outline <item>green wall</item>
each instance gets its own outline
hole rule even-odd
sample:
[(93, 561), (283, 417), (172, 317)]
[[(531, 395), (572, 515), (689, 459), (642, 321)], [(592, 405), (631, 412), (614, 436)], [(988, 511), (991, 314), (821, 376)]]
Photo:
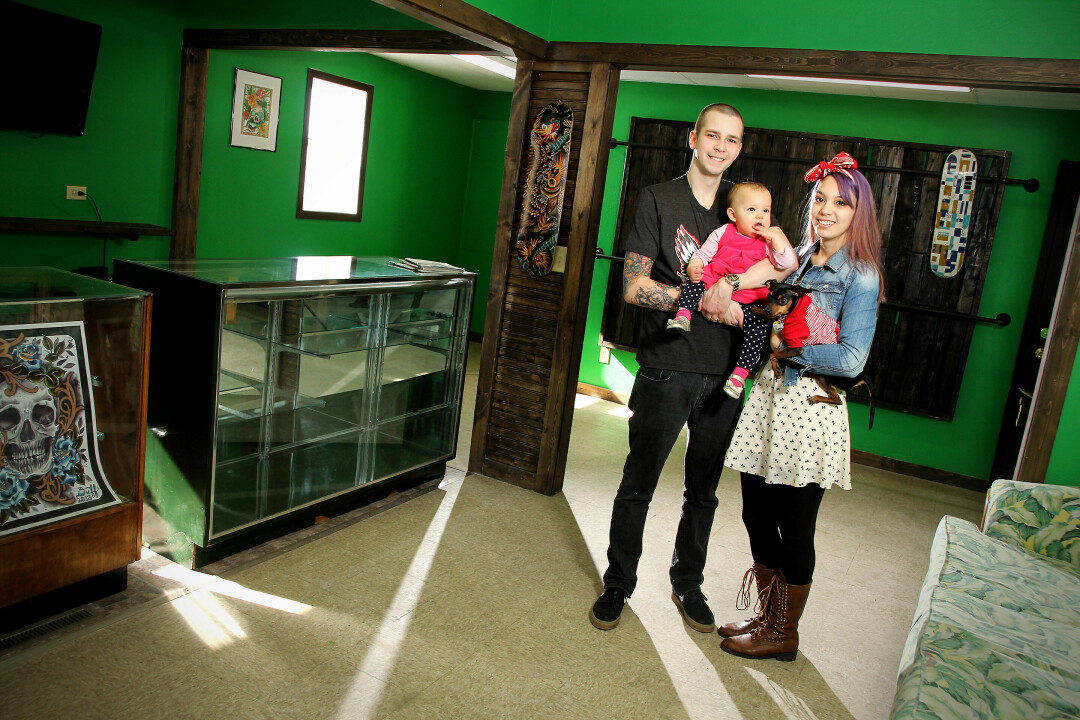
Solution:
[[(427, 25), (370, 0), (309, 0), (305, 3), (291, 0), (264, 0), (258, 4), (222, 2), (218, 0), (182, 0), (185, 27), (192, 28), (344, 29), (429, 30), (434, 29)], [(165, 5), (170, 0), (156, 0), (158, 4)]]
[(511, 93), (485, 92), (478, 93), (472, 130), (471, 148), (466, 191), (466, 200), (462, 215), (458, 264), (478, 273), (476, 292), (473, 308), (472, 331), (483, 333), (500, 197), (507, 140)]
[[(979, 477), (987, 477), (1027, 300), (1058, 159), (1077, 159), (1077, 113), (862, 99), (820, 95), (694, 88), (622, 83), (614, 135), (625, 139), (630, 116), (693, 119), (702, 105), (719, 100), (734, 102), (747, 116), (748, 123), (762, 127), (1012, 150), (1012, 176), (1041, 178), (1044, 187), (1036, 196), (1007, 189), (980, 311), (983, 315), (1008, 311), (1016, 321), (1008, 328), (977, 327), (971, 348), (956, 418), (951, 424), (895, 413), (883, 413), (870, 434), (865, 431), (865, 407), (852, 407), (853, 440), (856, 447), (903, 460)], [(1080, 3), (1055, 0), (962, 0), (948, 5), (931, 0), (826, 8), (794, 0), (774, 0), (768, 4), (768, 22), (738, 23), (746, 16), (745, 5), (711, 0), (685, 0), (676, 9), (654, 0), (593, 1), (564, 12), (552, 2), (530, 4), (533, 13), (524, 15), (517, 0), (475, 0), (471, 3), (550, 41), (675, 44), (1080, 59), (1075, 30), (1080, 24)], [(636, 366), (632, 358), (616, 352), (608, 366), (597, 362), (601, 304), (609, 268), (599, 263), (592, 289), (581, 371), (583, 381), (628, 392)], [(1050, 482), (1080, 485), (1080, 447), (1071, 439), (1080, 435), (1080, 358), (1064, 406), (1048, 477)], [(611, 156), (599, 245), (610, 249), (619, 198), (624, 151), (619, 149)]]
[[(152, 6), (138, 0), (100, 0), (90, 3), (67, 0), (31, 0), (25, 3), (104, 26), (85, 133), (77, 137), (0, 131), (0, 216), (96, 220), (91, 202), (64, 200), (65, 185), (86, 186), (106, 221), (146, 223), (170, 227), (182, 22), (170, 5)], [(66, 269), (101, 264), (103, 244), (110, 262), (117, 257), (160, 257), (168, 254), (169, 238), (149, 237), (133, 242), (90, 238), (29, 235), (4, 235), (5, 266), (50, 265)]]
[[(901, 3), (865, 3), (830, 6), (817, 5), (800, 0), (771, 0), (765, 5), (748, 8), (745, 3), (728, 0), (684, 0), (676, 5), (648, 0), (596, 0), (565, 6), (550, 2), (522, 3), (518, 0), (473, 0), (472, 4), (551, 41), (640, 43), (839, 50), (1022, 57), (1080, 58), (1075, 30), (1080, 24), (1080, 3), (1069, 0), (962, 0), (946, 4), (935, 0), (911, 0)], [(531, 13), (521, 9), (522, 4), (532, 7)]]
[[(248, 51), (212, 51), (210, 58), (197, 249), (199, 257), (248, 257), (300, 255), (404, 255), (457, 263), (473, 137), (473, 114), (478, 92), (368, 54)], [(362, 222), (296, 219), (301, 137), (304, 110), (306, 75), (308, 67), (374, 85)], [(236, 67), (282, 78), (280, 118), (276, 153), (229, 146), (229, 124)]]
[(1078, 353), (1074, 365), (1069, 386), (1062, 408), (1062, 413), (1046, 476), (1046, 482), (1055, 484), (1080, 486), (1080, 442), (1076, 441), (1080, 433), (1080, 353)]
[[(249, 53), (214, 51), (211, 59), (198, 254), (208, 256), (319, 253), (421, 253), (460, 264), (480, 274), (472, 328), (482, 331), (509, 109), (509, 94), (472, 91), (367, 55), (339, 53)], [(703, 104), (717, 100), (733, 101), (759, 127), (1012, 150), (1014, 177), (1039, 176), (1044, 188), (1034, 195), (1007, 188), (980, 313), (1008, 312), (1018, 321), (1008, 328), (978, 327), (974, 337), (956, 418), (951, 424), (882, 411), (872, 433), (865, 432), (865, 408), (852, 407), (855, 447), (883, 455), (982, 478), (987, 474), (1027, 299), (1057, 160), (1080, 156), (1074, 135), (1077, 113), (880, 100), (820, 95), (622, 83), (614, 135), (625, 139), (631, 115), (692, 119)], [(86, 134), (76, 138), (0, 132), (0, 215), (91, 220), (91, 203), (63, 200), (64, 185), (86, 185), (106, 220), (170, 225), (181, 35), (184, 27), (293, 27), (413, 29), (427, 27), (368, 0), (325, 0), (301, 5), (271, 0), (256, 9), (204, 0), (178, 4), (140, 0), (22, 0), (37, 6), (105, 26)], [(511, 0), (477, 0), (473, 4), (546, 39), (840, 49), (1038, 57), (1079, 57), (1073, 31), (1080, 19), (1080, 3), (1034, 0), (1020, 6), (1008, 0), (985, 0), (944, 8), (923, 0), (901, 6), (877, 5), (839, 19), (801, 3), (779, 0), (769, 8), (772, 17), (802, 17), (806, 20), (741, 27), (736, 35), (723, 13), (737, 6), (712, 0), (689, 0), (675, 12), (652, 1), (592, 2), (573, 7), (573, 22), (550, 1), (524, 4)], [(304, 77), (308, 65), (375, 84), (372, 148), (363, 223), (294, 219)], [(229, 147), (227, 130), (233, 68), (237, 66), (284, 77), (279, 149), (273, 153)], [(48, 264), (66, 268), (100, 264), (103, 243), (109, 257), (166, 257), (169, 240), (103, 241), (79, 237), (5, 235), (6, 265)], [(596, 264), (580, 379), (628, 393), (636, 366), (632, 357), (616, 352), (607, 366), (598, 362), (599, 323), (608, 266)], [(610, 250), (621, 184), (623, 150), (614, 150), (610, 160), (599, 246)], [(1076, 443), (1057, 442), (1047, 479), (1078, 485)], [(1058, 439), (1075, 437), (1080, 428), (1080, 383), (1073, 383), (1065, 402)]]
[[(1012, 151), (1010, 176), (1040, 178), (1043, 188), (1031, 195), (1018, 186), (1006, 188), (978, 314), (993, 316), (1006, 311), (1016, 320), (1008, 327), (976, 325), (954, 421), (946, 422), (879, 409), (873, 431), (867, 431), (867, 407), (855, 405), (850, 408), (854, 448), (909, 462), (982, 478), (988, 475), (1031, 286), (1059, 158), (1080, 158), (1080, 140), (1074, 131), (1080, 124), (1080, 113), (877, 99), (807, 93), (793, 93), (624, 82), (620, 87), (613, 135), (619, 139), (627, 138), (631, 116), (693, 119), (704, 104), (717, 101), (731, 102), (742, 111), (748, 125), (766, 128)], [(608, 364), (600, 364), (598, 341), (608, 274), (619, 269), (598, 261), (592, 285), (579, 380), (629, 393), (637, 366), (631, 354), (614, 351)], [(611, 250), (620, 194), (625, 151), (621, 148), (611, 151), (598, 246)]]
[[(377, 254), (417, 256), (457, 263), (480, 274), (472, 329), (482, 331), (511, 94), (476, 91), (365, 53), (212, 51), (208, 83), (197, 248), (201, 257), (250, 257), (304, 254)], [(314, 9), (273, 2), (256, 19), (232, 9), (216, 14), (216, 5), (199, 0), (176, 12), (169, 3), (148, 3), (137, 0), (101, 0), (92, 4), (61, 0), (29, 0), (38, 7), (103, 25), (102, 41), (85, 134), (75, 137), (0, 131), (0, 216), (96, 220), (91, 202), (64, 200), (65, 185), (86, 186), (105, 220), (171, 226), (180, 54), (183, 28), (224, 26), (424, 28), (421, 24), (370, 2), (318, 4)], [(357, 222), (295, 219), (306, 74), (308, 66), (375, 85), (363, 221)], [(5, 234), (5, 266), (48, 265), (69, 269), (110, 263), (118, 258), (164, 258), (169, 254), (169, 238), (148, 236), (135, 241), (29, 234)], [(228, 143), (234, 70), (236, 66), (284, 78), (277, 152), (231, 147)]]

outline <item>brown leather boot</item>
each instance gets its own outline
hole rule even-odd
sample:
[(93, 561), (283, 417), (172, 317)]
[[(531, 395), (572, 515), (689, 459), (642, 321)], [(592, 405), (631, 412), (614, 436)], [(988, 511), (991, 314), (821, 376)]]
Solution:
[(736, 602), (736, 610), (744, 610), (750, 607), (750, 582), (751, 576), (756, 584), (757, 594), (757, 600), (754, 605), (755, 617), (745, 620), (732, 622), (721, 625), (718, 629), (719, 634), (724, 637), (732, 637), (751, 632), (764, 622), (768, 598), (771, 593), (772, 580), (776, 575), (776, 571), (756, 562), (744, 575), (741, 587)]
[(737, 656), (752, 659), (774, 658), (781, 661), (792, 661), (796, 659), (799, 642), (798, 623), (803, 613), (811, 585), (790, 585), (784, 581), (782, 573), (778, 573), (769, 600), (765, 621), (750, 633), (724, 639), (720, 645), (724, 651)]

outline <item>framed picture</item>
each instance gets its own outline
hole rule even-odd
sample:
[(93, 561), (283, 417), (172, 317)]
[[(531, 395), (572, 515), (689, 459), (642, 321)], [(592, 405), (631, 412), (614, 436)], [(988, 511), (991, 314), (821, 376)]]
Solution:
[(276, 147), (281, 78), (261, 74), (237, 68), (235, 73), (233, 107), (232, 111), (230, 145), (270, 151), (275, 151)]

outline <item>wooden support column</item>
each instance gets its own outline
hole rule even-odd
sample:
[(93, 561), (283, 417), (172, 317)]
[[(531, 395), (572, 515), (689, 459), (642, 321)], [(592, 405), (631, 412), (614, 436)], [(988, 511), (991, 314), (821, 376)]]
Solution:
[(170, 255), (170, 259), (193, 259), (195, 255), (199, 199), (209, 57), (209, 49), (185, 43), (182, 49), (178, 122), (174, 177), (174, 195), (172, 225), (173, 232)]
[[(549, 495), (562, 489), (601, 207), (618, 82), (618, 71), (609, 63), (550, 63), (519, 61), (513, 99), (479, 380), (469, 469)], [(568, 181), (561, 218), (558, 244), (566, 259), (563, 270), (539, 278), (521, 269), (512, 249), (520, 221), (532, 121), (551, 102), (563, 102), (574, 110)]]
[(1056, 300), (1019, 457), (1014, 479), (1023, 482), (1044, 482), (1051, 456), (1080, 340), (1080, 205), (1078, 205), (1072, 228), (1070, 245), (1067, 249)]

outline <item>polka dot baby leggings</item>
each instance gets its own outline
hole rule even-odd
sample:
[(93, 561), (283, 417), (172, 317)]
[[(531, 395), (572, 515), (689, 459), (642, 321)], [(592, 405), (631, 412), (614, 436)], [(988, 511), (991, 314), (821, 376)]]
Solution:
[(770, 332), (772, 321), (765, 316), (751, 311), (752, 307), (763, 307), (762, 303), (758, 302), (744, 306), (743, 339), (736, 366), (751, 371), (758, 365)]

